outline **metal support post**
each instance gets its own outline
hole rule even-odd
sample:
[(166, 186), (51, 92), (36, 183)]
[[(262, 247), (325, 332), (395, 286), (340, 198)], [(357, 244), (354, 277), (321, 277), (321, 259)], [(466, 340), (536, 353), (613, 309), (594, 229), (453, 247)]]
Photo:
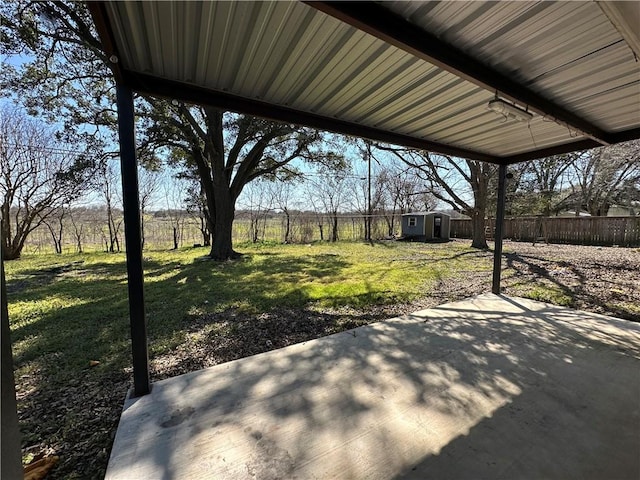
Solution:
[(23, 471), (21, 455), (21, 437), (19, 429), (16, 398), (12, 351), (4, 270), (3, 252), (0, 247), (0, 268), (1, 279), (0, 296), (1, 330), (0, 334), (1, 346), (1, 362), (0, 366), (1, 372), (0, 399), (1, 415), (0, 438), (0, 478), (14, 479), (23, 478)]
[(137, 166), (135, 148), (134, 110), (132, 89), (122, 85), (117, 85), (118, 126), (119, 130), (121, 169), (127, 264), (130, 323), (132, 346), (133, 372), (134, 379), (133, 394), (134, 398), (150, 393), (150, 385), (148, 359), (147, 326), (144, 307), (141, 229), (138, 189)]
[(367, 152), (368, 172), (367, 179), (368, 183), (367, 198), (367, 225), (366, 240), (370, 242), (372, 241), (372, 215), (371, 192), (371, 147), (369, 143), (367, 143)]
[(501, 291), (501, 276), (502, 260), (503, 228), (505, 211), (506, 193), (506, 165), (500, 165), (499, 170), (497, 204), (495, 232), (494, 262), (493, 267), (493, 277), (492, 292), (499, 295)]

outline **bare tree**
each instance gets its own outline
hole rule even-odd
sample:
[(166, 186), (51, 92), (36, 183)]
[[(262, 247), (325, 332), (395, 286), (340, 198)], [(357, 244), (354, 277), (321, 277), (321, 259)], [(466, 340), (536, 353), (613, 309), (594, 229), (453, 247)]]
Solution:
[[(213, 234), (210, 257), (223, 260), (238, 257), (232, 246), (232, 228), (236, 201), (246, 185), (255, 179), (285, 169), (292, 160), (301, 158), (313, 161), (322, 135), (315, 130), (291, 124), (285, 124), (227, 112), (211, 107), (197, 107), (149, 97), (137, 99), (138, 127), (142, 137), (141, 148), (147, 152), (170, 150), (172, 163), (181, 165), (199, 177), (207, 204), (209, 229)], [(115, 82), (109, 71), (112, 64), (104, 50), (84, 2), (32, 2), (0, 2), (0, 12), (2, 16), (0, 41), (6, 54), (23, 56), (23, 66), (0, 70), (0, 81), (5, 90), (30, 107), (53, 116), (68, 113), (68, 131), (107, 126), (113, 134), (116, 125), (114, 107)]]
[(187, 214), (195, 221), (198, 226), (203, 241), (202, 245), (210, 247), (212, 234), (209, 228), (210, 224), (209, 220), (210, 216), (207, 207), (207, 203), (201, 182), (196, 178), (188, 178), (189, 183), (186, 192), (185, 202)]
[(181, 246), (183, 239), (185, 216), (183, 210), (184, 203), (188, 186), (188, 183), (186, 179), (178, 176), (174, 176), (174, 182), (170, 185), (164, 182), (164, 194), (166, 209), (166, 213), (169, 219), (172, 230), (173, 248), (175, 251)]
[(122, 211), (116, 207), (120, 204), (119, 187), (119, 175), (115, 168), (113, 163), (105, 160), (101, 163), (99, 180), (101, 193), (105, 203), (106, 210), (107, 234), (104, 234), (105, 250), (112, 253), (121, 251), (119, 235), (123, 220)]
[[(338, 213), (341, 207), (343, 207), (347, 196), (347, 178), (349, 174), (346, 164), (342, 158), (342, 168), (338, 169), (334, 168), (322, 167), (317, 170), (315, 179), (311, 182), (313, 186), (313, 190), (311, 198), (315, 210), (318, 211), (318, 206), (322, 205), (322, 212), (327, 214), (330, 218), (331, 224), (330, 240), (335, 243), (338, 239)], [(321, 226), (321, 240), (323, 235)]]
[(376, 177), (376, 190), (380, 190), (379, 203), (379, 211), (383, 216), (387, 225), (388, 236), (395, 235), (397, 216), (405, 213), (417, 211), (428, 211), (434, 209), (438, 202), (432, 192), (433, 186), (425, 185), (424, 181), (413, 172), (413, 168), (406, 165), (399, 165), (387, 161), (380, 169)]
[(434, 154), (424, 151), (381, 145), (375, 145), (379, 149), (390, 152), (413, 169), (413, 173), (419, 178), (426, 182), (428, 191), (439, 200), (448, 204), (455, 210), (460, 210), (472, 219), (472, 248), (488, 249), (484, 231), (488, 200), (490, 195), (490, 182), (497, 172), (497, 166), (474, 160), (466, 160), (438, 154)]
[(352, 163), (353, 173), (345, 179), (351, 194), (348, 199), (349, 204), (351, 209), (362, 216), (364, 229), (364, 240), (372, 240), (372, 222), (375, 212), (383, 207), (384, 186), (381, 182), (380, 173), (385, 170), (373, 155), (368, 143), (363, 142), (359, 149), (362, 157), (363, 162), (356, 161)]
[(83, 253), (83, 246), (85, 219), (81, 218), (85, 212), (85, 208), (70, 208), (68, 212), (68, 216), (70, 221), (73, 228), (73, 235), (76, 247), (77, 253)]
[(64, 227), (64, 219), (66, 218), (69, 211), (69, 206), (62, 205), (55, 209), (49, 216), (42, 220), (42, 222), (47, 228), (52, 238), (54, 245), (55, 254), (61, 254), (62, 250)]
[(605, 216), (613, 203), (623, 203), (635, 196), (640, 189), (640, 141), (637, 140), (616, 145), (590, 150), (576, 157), (571, 164), (575, 176), (572, 182), (572, 188), (575, 196), (579, 195), (579, 202), (581, 207), (586, 209), (591, 215), (600, 215)]
[(508, 168), (512, 176), (507, 185), (508, 212), (519, 214), (532, 214), (548, 216), (558, 213), (566, 204), (571, 166), (578, 157), (584, 154), (582, 151), (566, 154), (556, 155), (539, 159), (526, 163), (513, 165)]
[(385, 221), (387, 228), (387, 234), (390, 236), (394, 236), (395, 232), (395, 220), (397, 212), (398, 200), (391, 187), (393, 176), (388, 165), (381, 168), (376, 177), (376, 183), (381, 193), (379, 204), (379, 210)]
[(4, 108), (0, 113), (0, 163), (1, 167), (0, 192), (2, 199), (1, 211), (2, 245), (3, 258), (7, 260), (19, 258), (28, 235), (58, 209), (80, 196), (88, 187), (93, 164), (91, 160), (79, 152), (75, 153), (69, 145), (62, 146), (56, 142), (54, 135), (48, 127), (28, 117), (16, 109)]
[(236, 203), (245, 187), (257, 178), (270, 176), (287, 169), (288, 164), (297, 158), (313, 161), (324, 156), (316, 150), (322, 136), (318, 131), (289, 124), (284, 124), (226, 112), (210, 107), (195, 107), (180, 103), (164, 102), (148, 99), (152, 107), (146, 115), (151, 125), (147, 130), (146, 144), (158, 148), (169, 148), (172, 153), (171, 158), (177, 163), (197, 174), (202, 186), (209, 214), (209, 230), (214, 233), (210, 256), (218, 261), (240, 256), (232, 249), (232, 228)]
[(320, 241), (324, 241), (324, 221), (325, 217), (324, 206), (321, 201), (319, 196), (316, 196), (315, 192), (310, 192), (308, 200), (312, 208), (315, 219), (316, 225), (318, 226)]
[(250, 224), (250, 228), (249, 232), (250, 236), (249, 240), (253, 243), (257, 243), (260, 239), (264, 240), (267, 216), (273, 209), (273, 198), (267, 182), (270, 181), (263, 179), (256, 179), (246, 187), (243, 194), (240, 198), (240, 205), (249, 212)]
[(284, 180), (276, 179), (276, 180), (268, 184), (271, 197), (275, 208), (281, 210), (284, 215), (284, 225), (283, 242), (287, 244), (292, 242), (291, 237), (292, 228), (291, 227), (292, 216), (291, 205), (294, 195), (294, 191), (295, 185), (292, 180)]
[(150, 205), (152, 205), (155, 200), (154, 196), (158, 193), (160, 186), (160, 176), (159, 172), (140, 167), (138, 169), (139, 191), (140, 214), (141, 228), (141, 236), (142, 250), (145, 246), (145, 216)]

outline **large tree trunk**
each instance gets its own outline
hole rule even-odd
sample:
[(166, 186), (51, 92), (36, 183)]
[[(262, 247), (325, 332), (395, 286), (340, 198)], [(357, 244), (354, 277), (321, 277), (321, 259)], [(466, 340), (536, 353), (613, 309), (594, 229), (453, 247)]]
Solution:
[(222, 181), (222, 185), (215, 185), (214, 193), (215, 195), (215, 217), (214, 236), (210, 253), (211, 258), (218, 260), (225, 260), (237, 258), (241, 255), (233, 250), (232, 241), (232, 230), (235, 208), (235, 202), (228, 187)]
[(3, 233), (3, 240), (2, 251), (4, 260), (14, 260), (20, 258), (24, 245), (26, 239), (26, 235), (22, 235), (17, 237), (13, 239), (13, 241), (9, 238), (5, 238)]
[[(232, 200), (218, 200), (218, 197), (231, 198), (228, 184), (221, 177), (215, 185), (212, 171), (216, 166), (216, 159), (219, 163), (221, 159), (210, 158), (208, 163), (204, 158), (198, 156), (198, 152), (193, 152), (200, 179), (202, 191), (204, 195), (206, 205), (203, 209), (206, 224), (206, 228), (201, 229), (205, 246), (211, 246), (210, 257), (214, 259), (225, 260), (229, 258), (234, 258), (234, 255), (228, 256), (229, 251), (233, 253), (231, 235), (235, 204)], [(222, 208), (231, 208), (231, 215), (218, 212), (218, 205)], [(219, 230), (218, 222), (222, 225), (228, 224), (228, 232), (222, 232), (226, 227), (219, 227), (223, 230)], [(219, 177), (224, 175), (221, 165), (217, 165)], [(231, 220), (225, 220), (228, 216)]]
[(5, 212), (3, 207), (2, 218), (2, 254), (4, 260), (14, 260), (20, 258), (21, 253), (27, 236), (21, 232), (12, 237), (11, 226), (8, 213), (8, 207)]
[(481, 249), (488, 249), (485, 233), (485, 220), (484, 209), (475, 208), (470, 212), (472, 217), (472, 243), (471, 247)]
[(20, 258), (21, 253), (21, 249), (15, 249), (10, 246), (7, 249), (4, 245), (3, 248), (3, 258), (5, 261), (14, 260)]

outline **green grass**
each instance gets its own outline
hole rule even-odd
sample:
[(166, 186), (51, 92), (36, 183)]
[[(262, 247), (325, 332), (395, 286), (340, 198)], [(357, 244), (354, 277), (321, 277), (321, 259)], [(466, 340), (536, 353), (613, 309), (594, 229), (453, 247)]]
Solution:
[[(306, 320), (318, 311), (326, 312), (328, 327), (312, 331), (312, 335), (332, 333), (362, 324), (353, 318), (367, 317), (363, 322), (372, 321), (373, 315), (366, 317), (369, 306), (403, 304), (432, 296), (440, 301), (489, 290), (492, 266), (492, 252), (470, 249), (466, 240), (439, 244), (391, 242), (369, 243), (346, 242), (287, 245), (272, 243), (235, 245), (245, 256), (233, 262), (214, 262), (207, 258), (207, 248), (187, 248), (175, 251), (161, 250), (144, 252), (145, 287), (144, 291), (151, 360), (198, 342), (229, 344), (233, 352), (224, 352), (224, 359), (233, 358), (239, 344), (253, 333), (261, 334), (261, 313), (272, 312), (282, 322), (292, 321), (278, 309), (299, 310), (292, 318)], [(111, 442), (131, 368), (126, 261), (124, 254), (91, 253), (69, 255), (26, 255), (17, 261), (5, 262), (11, 328), (17, 380), (25, 462), (34, 457), (29, 445), (63, 451), (60, 478), (102, 478)], [(505, 268), (502, 277), (511, 281), (508, 293), (562, 305), (572, 305), (569, 290), (537, 278), (519, 284), (514, 268)], [(237, 315), (239, 321), (229, 320), (233, 315), (216, 315), (225, 312)], [(89, 367), (90, 360), (100, 361), (99, 366)], [(97, 467), (87, 464), (95, 458)], [(377, 309), (382, 316), (389, 310)], [(522, 270), (521, 261), (513, 264)], [(94, 427), (87, 426), (98, 419)]]
[[(236, 247), (245, 254), (239, 261), (218, 263), (208, 260), (205, 248), (145, 252), (145, 299), (152, 356), (163, 353), (184, 341), (188, 324), (204, 314), (234, 309), (254, 315), (277, 307), (321, 309), (347, 306), (354, 307), (410, 301), (428, 292), (436, 282), (461, 270), (490, 270), (490, 263), (481, 255), (460, 243), (433, 245), (414, 243), (316, 243), (309, 245), (243, 244)], [(130, 364), (125, 254), (89, 253), (91, 254), (25, 256), (19, 260), (6, 263), (9, 309), (16, 364), (21, 369), (33, 368), (34, 362), (51, 377), (63, 381), (93, 360), (101, 361), (99, 369), (122, 369)]]
[(522, 296), (543, 302), (550, 303), (562, 306), (572, 306), (574, 301), (572, 297), (567, 294), (564, 290), (554, 285), (548, 285), (540, 284), (528, 290), (524, 290), (521, 295)]
[(117, 350), (117, 344), (127, 347), (127, 327), (126, 323), (127, 307), (126, 270), (123, 255), (94, 254), (58, 256), (51, 255), (29, 256), (5, 264), (14, 355), (17, 366), (25, 366), (37, 360), (41, 368), (46, 368), (49, 375), (64, 377), (85, 366), (88, 361), (97, 357), (111, 358)]

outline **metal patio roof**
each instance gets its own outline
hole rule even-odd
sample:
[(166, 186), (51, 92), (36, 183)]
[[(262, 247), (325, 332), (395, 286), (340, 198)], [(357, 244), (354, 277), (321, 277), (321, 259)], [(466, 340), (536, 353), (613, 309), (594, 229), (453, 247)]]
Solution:
[[(89, 6), (107, 54), (112, 58), (116, 79), (138, 92), (189, 101), (457, 156), (503, 164), (640, 138), (640, 43), (637, 26), (640, 22), (640, 2), (343, 2), (180, 2), (148, 1), (142, 2), (89, 2)], [(497, 96), (533, 114), (530, 122), (506, 121), (486, 106)]]

